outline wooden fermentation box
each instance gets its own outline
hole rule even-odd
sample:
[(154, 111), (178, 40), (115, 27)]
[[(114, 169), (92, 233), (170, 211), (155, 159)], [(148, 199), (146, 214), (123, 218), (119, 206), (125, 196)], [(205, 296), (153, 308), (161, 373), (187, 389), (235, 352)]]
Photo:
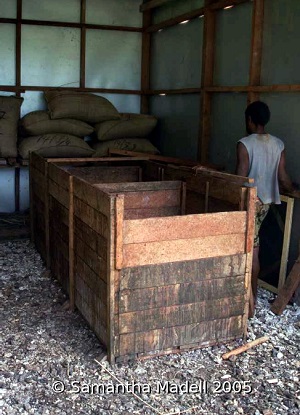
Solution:
[[(31, 187), (33, 214), (33, 234), (35, 242), (48, 261), (54, 275), (59, 279), (75, 305), (107, 349), (110, 362), (195, 348), (228, 341), (246, 335), (254, 226), (255, 189), (242, 186), (246, 179), (222, 173), (168, 165), (144, 160), (108, 161), (106, 165), (101, 161), (82, 166), (79, 161), (64, 162), (48, 161), (33, 154), (31, 161)], [(38, 188), (43, 183), (45, 187), (41, 191), (45, 198), (36, 204)], [(44, 239), (36, 234), (39, 227), (44, 230)], [(44, 220), (36, 218), (37, 212), (44, 213)]]

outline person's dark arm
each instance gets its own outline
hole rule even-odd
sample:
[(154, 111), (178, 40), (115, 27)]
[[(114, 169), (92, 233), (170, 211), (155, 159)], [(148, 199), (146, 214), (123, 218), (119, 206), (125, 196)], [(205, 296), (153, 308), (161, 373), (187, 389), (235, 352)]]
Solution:
[(237, 157), (236, 174), (242, 176), (247, 177), (249, 172), (249, 157), (248, 152), (246, 148), (243, 143), (238, 143), (237, 146)]
[(290, 178), (287, 172), (286, 171), (286, 161), (285, 150), (283, 150), (281, 154), (281, 156), (278, 169), (278, 178), (280, 189), (282, 192), (291, 194), (291, 195), (296, 197), (300, 197), (300, 191), (297, 191), (294, 187)]

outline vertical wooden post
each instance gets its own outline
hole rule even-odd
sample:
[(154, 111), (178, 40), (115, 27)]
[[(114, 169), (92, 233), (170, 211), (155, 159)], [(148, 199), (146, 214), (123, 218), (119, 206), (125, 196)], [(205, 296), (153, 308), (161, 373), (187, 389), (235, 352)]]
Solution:
[(142, 46), (142, 50), (141, 73), (141, 88), (142, 92), (140, 110), (143, 115), (149, 113), (149, 99), (145, 92), (150, 89), (150, 64), (151, 42), (151, 34), (144, 32), (146, 28), (151, 25), (151, 10), (146, 10), (148, 11), (143, 12), (143, 23)]
[(279, 276), (278, 285), (278, 290), (280, 290), (284, 285), (286, 279), (287, 265), (288, 261), (289, 247), (291, 235), (292, 221), (294, 205), (294, 199), (289, 197), (286, 198), (287, 205), (284, 232), (283, 246), (282, 249), (281, 260)]
[(35, 214), (34, 210), (33, 191), (32, 169), (33, 165), (32, 158), (32, 153), (30, 153), (29, 156), (29, 185), (30, 205), (30, 228), (31, 242), (33, 243), (35, 242), (34, 227), (34, 218)]
[(208, 213), (209, 207), (209, 193), (210, 185), (209, 181), (206, 182), (205, 199), (205, 204), (204, 213)]
[(254, 187), (252, 188), (248, 188), (247, 207), (247, 225), (245, 246), (246, 258), (245, 281), (245, 303), (244, 326), (244, 335), (246, 338), (247, 332), (247, 320), (250, 314), (254, 313), (254, 302), (251, 283), (252, 279), (252, 264), (253, 254), (254, 232), (255, 228), (256, 188)]
[[(213, 86), (214, 63), (215, 47), (215, 22), (216, 18), (215, 11), (205, 8), (204, 17), (204, 32), (203, 41), (202, 64), (202, 88)], [(201, 101), (200, 128), (199, 135), (198, 158), (202, 163), (206, 163), (208, 161), (209, 151), (209, 145), (211, 133), (211, 93), (204, 91), (202, 92)], [(205, 0), (205, 6), (208, 6), (211, 2), (211, 0)]]
[(85, 88), (85, 78), (86, 50), (86, 28), (84, 25), (86, 22), (86, 0), (81, 0), (81, 10), (80, 21), (83, 26), (81, 28), (81, 33), (80, 54), (80, 88)]
[[(253, 3), (252, 28), (251, 57), (250, 55), (250, 67), (249, 86), (259, 86), (261, 82), (261, 72), (262, 56), (263, 40), (263, 36), (264, 8), (264, 0), (254, 0)], [(259, 92), (248, 92), (248, 104), (259, 99)]]
[(116, 262), (115, 266), (118, 270), (122, 269), (123, 261), (123, 230), (124, 208), (124, 195), (117, 195), (116, 200), (116, 240), (115, 238)]
[(74, 192), (73, 177), (74, 176), (70, 175), (69, 180), (69, 290), (70, 308), (73, 312), (75, 309), (75, 289), (74, 266)]
[(45, 213), (44, 221), (45, 223), (45, 238), (46, 258), (46, 265), (47, 269), (50, 269), (50, 264), (51, 260), (50, 253), (50, 230), (49, 209), (49, 192), (48, 185), (49, 181), (48, 180), (48, 171), (49, 163), (45, 161), (44, 166), (45, 164), (45, 180), (44, 193)]
[(186, 182), (182, 182), (181, 187), (181, 215), (185, 215), (186, 211)]
[(15, 205), (15, 211), (18, 212), (20, 211), (20, 168), (21, 167), (17, 166), (15, 168)]
[[(17, 14), (16, 35), (16, 86), (20, 88), (21, 82), (21, 29), (22, 9), (22, 0), (17, 0)], [(16, 94), (16, 96), (20, 96), (19, 90)]]

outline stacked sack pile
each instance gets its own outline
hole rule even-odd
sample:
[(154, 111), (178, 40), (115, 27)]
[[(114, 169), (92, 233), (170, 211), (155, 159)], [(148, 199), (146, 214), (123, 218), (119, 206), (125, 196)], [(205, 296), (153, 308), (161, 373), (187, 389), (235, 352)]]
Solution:
[(20, 108), (22, 104), (23, 98), (12, 96), (0, 96), (0, 158), (17, 158), (17, 142), (18, 124)]
[[(115, 148), (135, 151), (159, 153), (146, 137), (151, 133), (157, 122), (155, 117), (136, 114), (120, 114), (117, 110), (108, 100), (101, 96), (73, 91), (53, 90), (44, 93), (48, 106), (48, 111), (36, 111), (26, 114), (20, 121), (20, 130), (22, 137), (19, 144), (19, 154), (24, 159), (28, 159), (30, 152), (35, 151), (45, 157), (100, 157), (108, 155), (110, 149)], [(83, 138), (93, 136), (94, 140), (86, 142)]]

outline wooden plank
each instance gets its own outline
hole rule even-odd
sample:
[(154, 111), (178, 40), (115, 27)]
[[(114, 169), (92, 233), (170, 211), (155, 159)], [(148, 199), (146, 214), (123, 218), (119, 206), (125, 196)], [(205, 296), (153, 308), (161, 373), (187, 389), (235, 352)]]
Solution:
[(176, 306), (157, 308), (135, 312), (121, 313), (119, 315), (119, 330), (121, 334), (136, 332), (147, 332), (151, 330), (167, 327), (182, 326), (192, 324), (196, 324), (203, 321), (215, 320), (242, 315), (244, 310), (244, 296), (238, 296), (236, 297), (219, 299), (201, 302), (193, 304), (188, 304)]
[[(214, 66), (215, 46), (215, 22), (216, 20), (215, 13), (207, 7), (205, 7), (204, 18), (204, 29), (202, 55), (202, 80), (201, 84), (202, 88), (213, 85)], [(198, 158), (203, 163), (207, 163), (209, 156), (209, 146), (211, 131), (211, 95), (205, 91), (201, 95), (201, 100), (202, 102), (200, 116), (199, 142), (198, 149)], [(205, 1), (205, 6), (210, 2)]]
[(52, 163), (45, 163), (48, 168), (48, 176), (50, 180), (51, 180), (67, 191), (69, 190), (69, 176), (71, 175), (60, 167)]
[[(149, 26), (146, 30), (147, 33), (151, 33), (174, 26), (184, 21), (194, 19), (204, 15), (204, 10), (206, 10), (202, 7), (188, 12), (172, 18), (168, 19), (156, 24)], [(198, 89), (200, 93), (202, 89)]]
[(39, 170), (35, 169), (36, 168), (32, 166), (31, 169), (31, 173), (33, 182), (36, 183), (41, 191), (40, 198), (43, 198), (44, 201), (46, 189), (46, 169), (43, 175)]
[(132, 244), (124, 245), (123, 252), (123, 267), (130, 267), (178, 261), (185, 261), (213, 257), (238, 254), (244, 252), (245, 242), (245, 235), (241, 234), (232, 234), (230, 235), (225, 235), (211, 236), (193, 239), (152, 242), (140, 244)]
[(300, 284), (300, 254), (295, 263), (284, 284), (282, 287), (278, 288), (278, 295), (274, 302), (271, 306), (271, 311), (279, 316), (283, 311), (286, 306), (294, 293), (297, 289)]
[(109, 183), (95, 184), (92, 186), (106, 192), (116, 193), (137, 192), (148, 191), (171, 190), (181, 190), (181, 181), (163, 181), (165, 182), (157, 181), (153, 181), (151, 182), (144, 182), (122, 183)]
[(73, 178), (71, 175), (69, 178), (69, 292), (70, 304), (70, 308), (73, 312), (75, 309), (75, 293), (76, 287), (75, 288), (74, 266), (74, 208), (73, 185)]
[[(93, 271), (93, 269), (88, 266), (80, 257), (76, 255), (74, 261), (74, 270), (75, 280), (77, 281), (78, 278), (82, 279), (85, 283), (103, 304), (107, 305), (107, 293), (108, 287), (106, 282), (101, 278), (99, 278), (98, 274)], [(80, 292), (80, 287), (76, 286), (76, 290)]]
[[(251, 86), (255, 86), (260, 85), (261, 79), (262, 50), (263, 46), (264, 17), (264, 0), (253, 0), (252, 26), (252, 40), (251, 45), (250, 68), (249, 83)], [(248, 92), (248, 103), (249, 103), (259, 100), (259, 94), (254, 92)]]
[(245, 274), (246, 254), (221, 257), (212, 257), (198, 260), (159, 264), (132, 268), (122, 269), (120, 276), (120, 290), (146, 288), (176, 284), (183, 284), (197, 282), (204, 280), (208, 280), (240, 276)]
[[(1, 85), (1, 90), (3, 91), (20, 92), (24, 93), (26, 91), (40, 91), (44, 92), (52, 89), (59, 90), (57, 89), (64, 90), (71, 90), (79, 92), (105, 93), (109, 93), (131, 95), (141, 95), (141, 91), (139, 90), (122, 89), (104, 88), (84, 88), (68, 87), (64, 88), (44, 86), (40, 85), (41, 86), (25, 85), (21, 86)], [(137, 28), (137, 30), (134, 28), (128, 28), (130, 32), (142, 32), (142, 28)], [(119, 26), (110, 26), (109, 28), (103, 30), (119, 30)], [(86, 28), (95, 28), (93, 27), (98, 25), (86, 25)], [(34, 22), (38, 22), (37, 25), (43, 25), (44, 22), (42, 20), (39, 24), (39, 21), (32, 21)], [(1, 24), (1, 17), (0, 22)]]
[(91, 185), (87, 182), (74, 176), (74, 196), (79, 199), (83, 202), (96, 210), (104, 215), (110, 215), (111, 200), (110, 196), (106, 193), (102, 191), (94, 185)]
[(181, 197), (180, 190), (177, 189), (173, 190), (166, 190), (148, 191), (128, 192), (124, 193), (124, 206), (125, 210), (130, 209), (156, 208), (165, 207), (173, 207), (181, 205)]
[(256, 86), (246, 86), (248, 85), (242, 86), (208, 86), (204, 88), (204, 92), (218, 92), (222, 93), (235, 92), (256, 92), (260, 93), (275, 92), (300, 92), (300, 84), (284, 84), (282, 85), (274, 85), (260, 86), (262, 85)]
[(88, 166), (68, 168), (68, 173), (71, 174), (88, 182), (91, 184), (108, 183), (139, 182), (139, 166), (109, 166)]
[[(85, 26), (81, 26), (81, 30), (80, 51), (80, 87), (83, 88), (85, 87), (85, 76), (86, 56), (86, 28)], [(86, 23), (86, 0), (81, 0), (81, 2), (80, 7), (81, 5), (80, 21), (81, 25)]]
[(74, 199), (74, 213), (76, 217), (78, 217), (87, 225), (100, 235), (106, 238), (109, 238), (110, 232), (108, 218), (100, 212), (96, 210), (81, 200), (76, 197)]
[(142, 92), (150, 89), (150, 70), (151, 64), (150, 66), (151, 54), (151, 35), (146, 32), (147, 28), (151, 25), (152, 15), (150, 10), (143, 12), (143, 22), (142, 45), (141, 70), (141, 87), (142, 93), (141, 97), (140, 110), (142, 114), (149, 114), (149, 99), (147, 95)]
[(281, 260), (279, 276), (278, 285), (278, 289), (280, 290), (284, 285), (286, 277), (288, 260), (289, 252), (289, 248), (291, 235), (293, 215), (294, 203), (294, 199), (292, 198), (288, 198), (287, 205), (285, 222), (284, 229), (283, 247), (282, 248)]
[(148, 0), (148, 1), (142, 4), (141, 4), (140, 8), (140, 12), (145, 12), (143, 11), (151, 10), (151, 9), (159, 7), (171, 1), (175, 2), (173, 1), (175, 0)]
[(136, 289), (128, 289), (120, 291), (119, 296), (120, 300), (119, 311), (120, 313), (172, 306), (176, 305), (198, 303), (204, 301), (233, 297), (244, 294), (245, 290), (244, 285), (244, 275), (240, 276), (226, 277), (219, 279), (204, 280), (191, 283), (168, 285), (148, 288)]
[(56, 183), (49, 179), (48, 182), (49, 190), (49, 194), (53, 197), (60, 203), (65, 207), (68, 209), (69, 207), (69, 195), (67, 191)]
[(44, 175), (45, 171), (45, 163), (46, 163), (44, 158), (40, 156), (36, 153), (35, 152), (31, 152), (30, 155), (30, 165)]
[[(253, 250), (255, 223), (256, 199), (257, 195), (256, 188), (248, 188), (247, 205), (247, 226), (246, 237), (245, 250), (247, 255), (246, 260), (245, 283), (246, 292), (245, 293), (245, 302), (244, 325), (244, 338), (247, 334), (247, 318), (254, 315), (254, 298), (252, 290), (252, 270)], [(256, 284), (256, 282), (253, 283)]]
[(97, 274), (99, 279), (100, 277), (105, 282), (107, 282), (107, 253), (103, 249), (100, 255), (98, 254), (87, 245), (86, 242), (77, 236), (75, 236), (74, 245), (74, 250), (75, 254), (79, 257)]
[(171, 206), (155, 208), (144, 208), (126, 209), (124, 212), (124, 219), (127, 220), (143, 219), (148, 218), (157, 218), (162, 217), (177, 216), (181, 214), (181, 206), (177, 205), (178, 206)]
[(14, 180), (14, 184), (15, 202), (15, 212), (19, 212), (20, 210), (20, 169), (19, 167), (15, 167), (14, 171), (15, 175)]
[(198, 344), (198, 347), (205, 347), (212, 344), (228, 342), (231, 339), (240, 337), (243, 329), (241, 316), (226, 319), (216, 320), (208, 322), (200, 322), (193, 324), (162, 329), (158, 329), (147, 332), (123, 334), (120, 337), (120, 354), (151, 352), (151, 355), (155, 355), (159, 351), (178, 346), (191, 344), (192, 345)]
[(61, 204), (54, 198), (50, 195), (49, 202), (49, 209), (51, 217), (60, 222), (60, 226), (65, 225), (68, 229), (69, 225), (69, 209), (68, 209)]
[(240, 233), (245, 235), (246, 229), (246, 212), (222, 212), (220, 213), (182, 216), (162, 218), (152, 218), (140, 220), (126, 220), (124, 223), (124, 244), (134, 244), (185, 239), (199, 238), (208, 236), (227, 235)]
[(258, 279), (258, 285), (263, 288), (274, 293), (278, 293), (278, 289), (270, 284), (269, 284), (264, 281), (260, 279)]
[(49, 196), (50, 198), (49, 191), (49, 187), (48, 168), (48, 164), (46, 164), (45, 167), (45, 208), (44, 212), (45, 222), (45, 236), (46, 256), (46, 267), (49, 268), (50, 266), (50, 242), (49, 237), (50, 239), (49, 230)]
[(178, 158), (161, 156), (147, 153), (136, 152), (124, 150), (115, 149), (111, 149), (110, 152), (111, 155), (115, 154), (118, 155), (131, 156), (135, 156), (139, 157), (142, 156), (149, 159), (150, 160), (155, 160), (164, 162), (169, 163), (173, 163), (183, 165), (192, 166), (196, 166), (199, 162), (185, 159), (180, 159)]
[(223, 9), (226, 7), (234, 5), (238, 5), (244, 3), (249, 2), (249, 0), (217, 0), (219, 1), (211, 2), (211, 3), (208, 7), (209, 9), (214, 10), (218, 10)]
[(185, 215), (186, 209), (186, 183), (184, 182), (182, 182), (181, 189), (181, 215)]
[(91, 228), (83, 222), (76, 215), (74, 218), (75, 225), (74, 230), (76, 237), (80, 238), (90, 248), (99, 256), (105, 260), (107, 260), (107, 239), (102, 236), (98, 234)]
[(124, 195), (117, 195), (115, 202), (116, 203), (115, 214), (116, 225), (115, 229), (116, 233), (115, 248), (115, 258), (116, 256), (115, 265), (116, 269), (122, 269), (123, 261), (123, 231), (124, 209)]

